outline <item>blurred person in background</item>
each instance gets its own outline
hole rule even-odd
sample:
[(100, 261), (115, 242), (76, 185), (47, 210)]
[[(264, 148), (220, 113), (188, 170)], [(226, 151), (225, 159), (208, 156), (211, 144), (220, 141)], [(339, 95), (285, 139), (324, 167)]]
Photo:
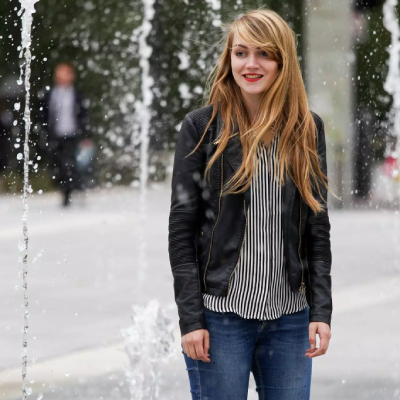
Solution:
[(43, 116), (44, 128), (48, 136), (48, 145), (53, 175), (63, 195), (62, 206), (70, 206), (72, 191), (77, 190), (83, 190), (85, 186), (85, 172), (89, 167), (94, 154), (94, 143), (89, 137), (89, 132), (87, 128), (87, 111), (83, 97), (74, 85), (75, 79), (75, 71), (73, 65), (67, 62), (62, 62), (57, 65), (54, 72), (54, 86), (44, 94)]
[[(327, 205), (328, 182), (324, 124), (320, 117), (310, 110), (297, 56), (295, 34), (284, 20), (273, 11), (261, 9), (247, 12), (227, 27), (224, 49), (209, 79), (210, 87), (207, 105), (187, 114), (182, 124), (175, 150), (169, 223), (169, 252), (181, 333), (181, 342), (188, 373), (193, 400), (247, 400), (250, 372), (254, 375), (260, 400), (310, 400), (312, 359), (327, 352), (331, 336), (331, 316), (332, 312), (330, 224)], [(316, 335), (320, 336), (320, 347), (316, 346)]]

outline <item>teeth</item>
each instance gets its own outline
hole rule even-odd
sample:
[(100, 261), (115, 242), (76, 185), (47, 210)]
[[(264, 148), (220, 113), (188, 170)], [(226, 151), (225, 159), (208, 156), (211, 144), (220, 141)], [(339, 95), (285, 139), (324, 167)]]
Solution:
[(263, 75), (245, 75), (245, 77), (252, 79), (259, 78)]

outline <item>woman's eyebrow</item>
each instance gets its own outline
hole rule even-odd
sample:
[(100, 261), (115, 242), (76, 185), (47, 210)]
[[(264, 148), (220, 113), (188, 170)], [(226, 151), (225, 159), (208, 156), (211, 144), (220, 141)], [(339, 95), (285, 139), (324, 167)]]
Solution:
[[(232, 47), (234, 47), (238, 46), (243, 48), (248, 49), (248, 47), (242, 44), (237, 44)], [(258, 49), (260, 49), (260, 47), (255, 48)]]

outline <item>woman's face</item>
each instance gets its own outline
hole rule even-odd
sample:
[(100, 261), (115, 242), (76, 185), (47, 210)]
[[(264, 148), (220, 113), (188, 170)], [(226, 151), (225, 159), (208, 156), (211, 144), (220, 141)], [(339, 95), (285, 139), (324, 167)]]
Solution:
[(233, 75), (236, 82), (240, 88), (244, 97), (259, 97), (264, 92), (269, 89), (276, 77), (278, 72), (278, 63), (270, 59), (265, 51), (255, 47), (245, 42), (235, 33), (233, 40), (231, 55), (231, 66)]

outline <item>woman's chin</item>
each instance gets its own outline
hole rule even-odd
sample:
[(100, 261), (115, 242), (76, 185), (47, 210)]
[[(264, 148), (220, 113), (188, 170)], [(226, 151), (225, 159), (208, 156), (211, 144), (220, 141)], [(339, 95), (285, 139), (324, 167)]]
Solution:
[(265, 92), (266, 89), (264, 88), (254, 88), (249, 90), (248, 88), (242, 88), (242, 90), (245, 94), (250, 95), (260, 95)]

